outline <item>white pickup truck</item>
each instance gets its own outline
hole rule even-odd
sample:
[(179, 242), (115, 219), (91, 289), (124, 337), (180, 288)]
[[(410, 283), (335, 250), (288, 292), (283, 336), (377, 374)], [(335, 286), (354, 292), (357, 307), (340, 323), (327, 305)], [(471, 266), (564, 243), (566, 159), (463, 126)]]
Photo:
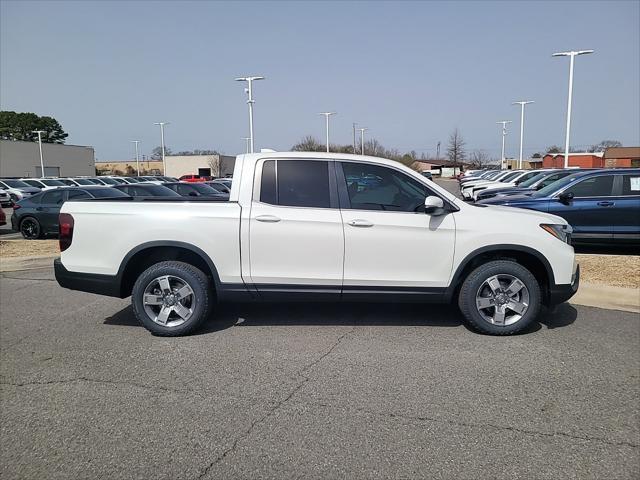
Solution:
[(61, 258), (55, 261), (55, 275), (61, 287), (124, 298), (131, 295), (134, 312), (141, 324), (156, 335), (183, 335), (196, 329), (209, 315), (218, 301), (294, 300), (457, 302), (466, 320), (480, 332), (502, 335), (519, 332), (537, 317), (542, 304), (553, 305), (569, 299), (578, 289), (579, 271), (570, 241), (571, 227), (560, 217), (528, 210), (468, 205), (412, 170), (390, 160), (364, 156), (317, 153), (286, 152), (238, 155), (229, 200), (188, 198), (116, 199), (67, 201), (60, 213)]

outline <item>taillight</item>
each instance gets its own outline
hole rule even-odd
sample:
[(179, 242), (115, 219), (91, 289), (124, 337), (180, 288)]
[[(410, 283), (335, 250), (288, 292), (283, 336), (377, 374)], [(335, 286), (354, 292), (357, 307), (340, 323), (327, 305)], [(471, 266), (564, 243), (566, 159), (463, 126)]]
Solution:
[(59, 214), (59, 240), (60, 252), (64, 251), (71, 246), (72, 241), (73, 237), (74, 223), (74, 219), (71, 214), (64, 213)]

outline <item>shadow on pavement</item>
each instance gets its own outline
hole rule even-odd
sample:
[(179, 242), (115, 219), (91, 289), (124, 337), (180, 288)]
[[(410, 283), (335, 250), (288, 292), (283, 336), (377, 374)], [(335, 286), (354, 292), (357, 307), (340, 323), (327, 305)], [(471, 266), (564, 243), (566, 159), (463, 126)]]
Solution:
[[(371, 303), (258, 303), (254, 304), (224, 304), (218, 306), (214, 317), (207, 322), (194, 335), (218, 332), (234, 326), (321, 326), (351, 325), (368, 326), (391, 326), (458, 327), (463, 326), (468, 329), (458, 309), (452, 305)], [(577, 313), (575, 308), (566, 303), (559, 306), (553, 311), (543, 309), (539, 316), (538, 321), (534, 322), (520, 334), (533, 333), (541, 329), (543, 325), (550, 329), (560, 328), (571, 325), (576, 319)], [(128, 306), (104, 320), (104, 325), (131, 326), (140, 326), (133, 313), (132, 307)]]
[(613, 255), (640, 255), (640, 246), (634, 245), (585, 245), (575, 244), (574, 247), (576, 253), (581, 254), (590, 254)]

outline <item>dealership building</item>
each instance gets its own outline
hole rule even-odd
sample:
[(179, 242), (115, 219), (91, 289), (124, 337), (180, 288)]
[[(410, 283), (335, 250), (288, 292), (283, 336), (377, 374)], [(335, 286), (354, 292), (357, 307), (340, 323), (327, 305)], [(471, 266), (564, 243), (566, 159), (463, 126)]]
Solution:
[[(233, 174), (236, 156), (220, 155), (210, 155), (165, 156), (166, 170), (165, 175), (178, 178), (184, 175), (195, 175), (221, 177), (230, 176)], [(109, 161), (96, 163), (96, 168), (101, 174), (124, 175), (136, 175), (137, 164), (135, 160), (128, 160), (126, 161)], [(140, 171), (140, 175), (163, 175), (163, 165), (161, 160), (149, 160), (145, 159), (139, 161)]]
[[(44, 166), (44, 176), (90, 176), (95, 175), (95, 156), (93, 147), (47, 143), (42, 143), (42, 154)], [(39, 144), (35, 142), (0, 140), (0, 177), (7, 178), (42, 177)]]

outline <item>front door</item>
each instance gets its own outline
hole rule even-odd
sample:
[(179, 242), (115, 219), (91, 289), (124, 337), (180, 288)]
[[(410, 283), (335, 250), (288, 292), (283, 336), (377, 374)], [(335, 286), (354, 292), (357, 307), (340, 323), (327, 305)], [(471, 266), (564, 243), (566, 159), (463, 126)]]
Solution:
[(40, 204), (36, 209), (37, 211), (37, 217), (42, 227), (44, 233), (58, 233), (59, 215), (60, 209), (64, 200), (65, 191), (61, 190), (51, 190), (43, 194)]
[(453, 263), (455, 236), (455, 222), (452, 213), (436, 216), (424, 214), (424, 202), (427, 195), (438, 195), (426, 185), (395, 168), (362, 162), (341, 162), (336, 170), (345, 235), (344, 295), (354, 297), (364, 290), (404, 293), (418, 297), (438, 291), (447, 286)]
[(344, 249), (342, 220), (335, 191), (335, 176), (332, 162), (316, 160), (275, 160), (269, 159), (258, 163), (256, 170), (256, 186), (250, 214), (249, 233), (250, 276), (252, 282), (263, 296), (272, 293), (290, 294), (295, 293), (323, 293), (330, 298), (339, 296), (342, 281)]

